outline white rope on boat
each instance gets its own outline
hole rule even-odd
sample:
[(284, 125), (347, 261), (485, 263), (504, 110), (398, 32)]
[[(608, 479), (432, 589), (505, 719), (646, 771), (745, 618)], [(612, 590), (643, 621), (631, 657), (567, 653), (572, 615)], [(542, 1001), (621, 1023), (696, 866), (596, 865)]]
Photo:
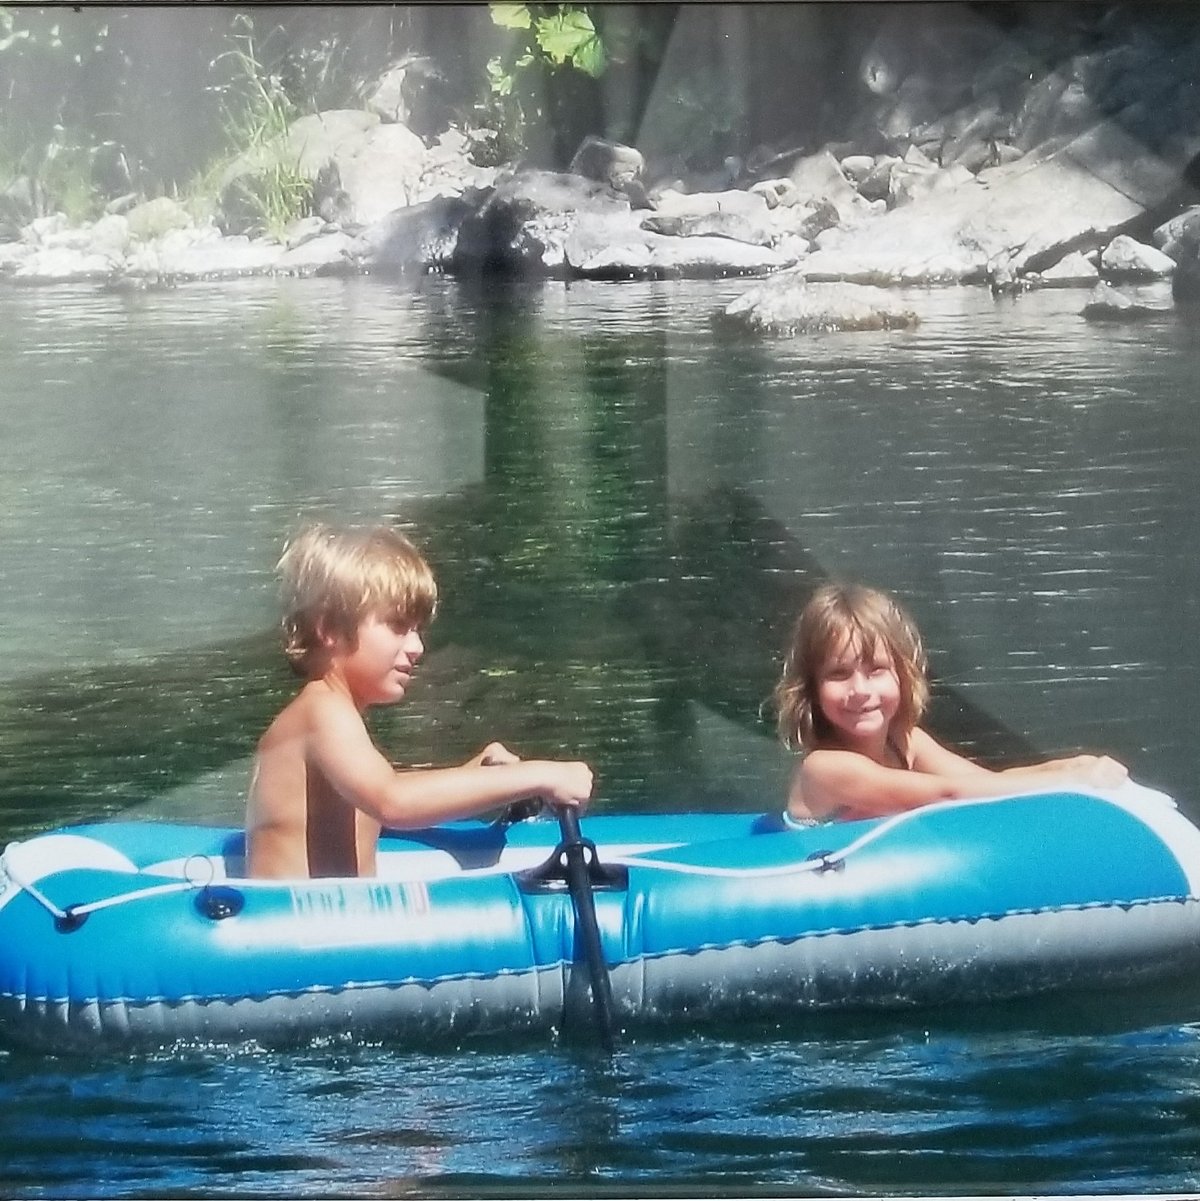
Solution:
[(203, 888), (204, 884), (190, 878), (180, 881), (151, 886), (77, 905), (71, 905), (66, 910), (55, 903), (13, 866), (9, 851), (23, 844), (13, 842), (0, 857), (0, 873), (35, 900), (58, 921), (80, 921), (92, 913), (133, 901), (164, 895)]
[(765, 866), (740, 868), (693, 864), (634, 855), (613, 858), (603, 861), (629, 867), (647, 867), (679, 874), (727, 878), (760, 878), (826, 871), (836, 868), (849, 857), (904, 822), (918, 815), (921, 810), (911, 810), (891, 816), (838, 851), (815, 851), (812, 857), (796, 862)]

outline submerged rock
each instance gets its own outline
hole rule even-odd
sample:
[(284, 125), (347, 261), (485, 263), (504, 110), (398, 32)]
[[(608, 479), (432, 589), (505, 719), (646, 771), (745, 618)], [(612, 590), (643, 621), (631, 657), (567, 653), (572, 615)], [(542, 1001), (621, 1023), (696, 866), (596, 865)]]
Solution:
[(842, 283), (814, 283), (792, 276), (785, 280), (776, 278), (746, 292), (723, 310), (724, 319), (757, 332), (787, 335), (803, 333), (897, 329), (912, 328), (920, 322), (916, 313), (902, 305), (895, 295), (881, 288)]
[(1085, 319), (1093, 322), (1132, 323), (1159, 317), (1169, 310), (1165, 305), (1148, 303), (1131, 297), (1102, 281), (1096, 288), (1081, 312)]

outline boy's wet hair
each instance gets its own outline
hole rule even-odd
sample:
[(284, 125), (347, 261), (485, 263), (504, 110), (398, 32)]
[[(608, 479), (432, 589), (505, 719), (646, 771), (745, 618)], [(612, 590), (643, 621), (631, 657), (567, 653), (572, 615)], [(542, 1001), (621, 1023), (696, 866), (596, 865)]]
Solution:
[(337, 527), (314, 523), (289, 541), (275, 569), (280, 577), (285, 654), (297, 674), (309, 675), (315, 653), (325, 648), (328, 638), (341, 638), (353, 647), (361, 621), (372, 614), (382, 619), (396, 619), (420, 628), (434, 616), (437, 598), (436, 583), (428, 563), (409, 539), (389, 526)]
[(899, 682), (900, 702), (891, 730), (902, 741), (920, 721), (928, 702), (927, 659), (919, 632), (908, 613), (886, 593), (859, 585), (834, 583), (819, 588), (804, 607), (792, 631), (781, 676), (773, 694), (779, 736), (792, 750), (811, 749), (822, 744), (833, 732), (818, 703), (819, 674), (826, 661), (849, 644), (868, 654), (881, 647), (890, 657)]

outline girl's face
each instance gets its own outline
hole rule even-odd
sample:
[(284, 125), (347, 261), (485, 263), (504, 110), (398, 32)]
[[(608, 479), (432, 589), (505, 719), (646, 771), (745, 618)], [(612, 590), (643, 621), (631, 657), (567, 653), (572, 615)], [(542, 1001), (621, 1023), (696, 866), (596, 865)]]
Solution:
[(870, 647), (864, 647), (860, 638), (851, 635), (828, 654), (819, 672), (817, 682), (817, 703), (838, 741), (852, 748), (882, 745), (886, 740), (892, 721), (899, 709), (901, 700), (900, 684), (892, 656), (881, 641)]

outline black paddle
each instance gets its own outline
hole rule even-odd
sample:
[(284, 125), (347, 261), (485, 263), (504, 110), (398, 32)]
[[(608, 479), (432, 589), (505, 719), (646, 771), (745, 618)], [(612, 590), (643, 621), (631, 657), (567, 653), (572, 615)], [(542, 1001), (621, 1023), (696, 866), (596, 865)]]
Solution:
[(592, 876), (587, 860), (588, 851), (595, 857), (595, 845), (582, 838), (577, 810), (571, 806), (559, 806), (557, 812), (562, 837), (557, 853), (561, 854), (567, 883), (572, 899), (576, 917), (576, 934), (587, 962), (597, 1035), (603, 1048), (610, 1053), (615, 1047), (613, 1028), (611, 983), (602, 948), (594, 901)]

